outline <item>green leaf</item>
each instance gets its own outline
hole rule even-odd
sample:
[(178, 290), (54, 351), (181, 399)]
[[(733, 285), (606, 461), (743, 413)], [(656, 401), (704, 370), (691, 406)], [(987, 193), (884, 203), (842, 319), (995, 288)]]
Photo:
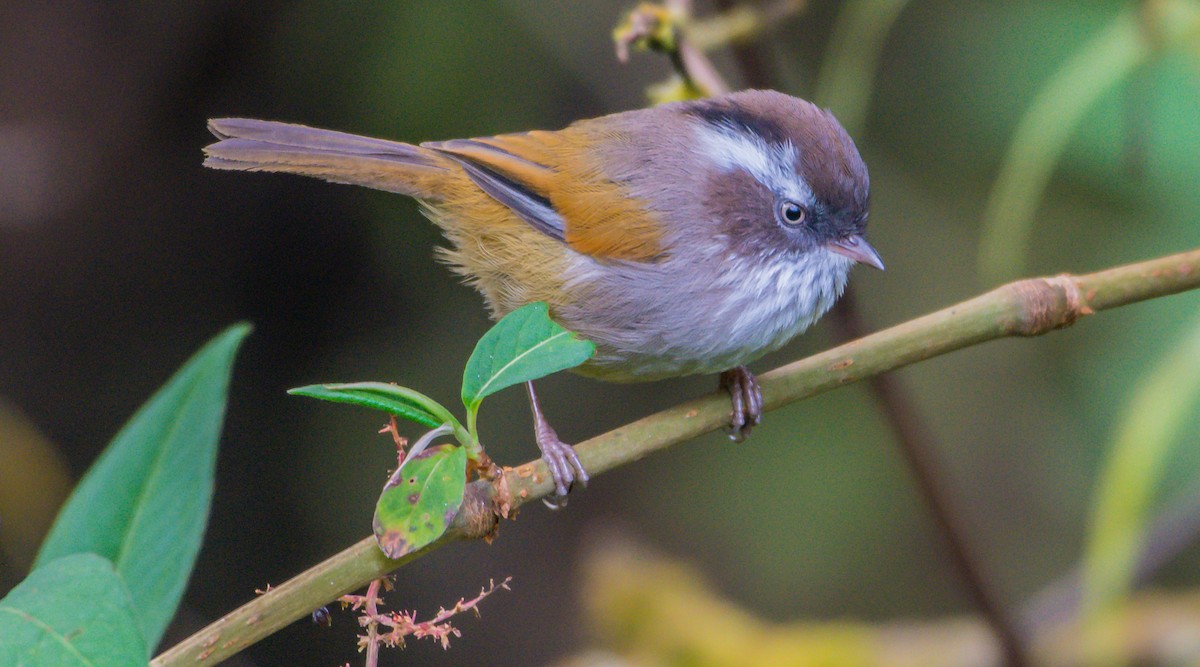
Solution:
[(382, 411), (417, 423), (432, 428), (447, 424), (455, 428), (456, 435), (463, 432), (463, 428), (450, 411), (431, 398), (414, 390), (393, 384), (380, 382), (361, 382), (353, 383), (311, 385), (288, 390), (289, 394), (310, 397), (333, 402), (345, 403)]
[(464, 448), (447, 444), (428, 449), (405, 461), (385, 486), (377, 504), (374, 520), (374, 533), (381, 550), (390, 558), (397, 558), (430, 544), (441, 536), (456, 516), (464, 495), (466, 475), (466, 452)]
[(71, 553), (92, 552), (111, 560), (126, 582), (142, 623), (141, 630), (149, 650), (156, 646), (177, 607), (198, 551), (210, 508), (216, 452), (224, 415), (231, 368), (237, 349), (251, 327), (239, 323), (216, 337), (187, 362), (125, 425), (79, 483), (58, 516), (39, 553), (34, 568)]
[(484, 335), (476, 346), (465, 369), (462, 392), (463, 404), (470, 409), (476, 408), (483, 398), (509, 386), (543, 377), (556, 372), (578, 366), (590, 358), (595, 352), (595, 344), (581, 339), (549, 318), (547, 304), (538, 301), (513, 311), (503, 318)]
[(17, 666), (52, 665), (56, 666), (119, 667), (146, 663), (149, 648), (139, 631), (140, 625), (129, 590), (111, 562), (96, 554), (82, 553), (53, 560), (35, 570), (0, 602), (0, 664)]
[(1129, 593), (1132, 588), (1154, 500), (1173, 445), (1179, 443), (1200, 399), (1200, 321), (1196, 321), (1183, 339), (1163, 356), (1149, 374), (1137, 384), (1115, 428), (1114, 440), (1098, 479), (1083, 567), (1084, 576), (1083, 611), (1086, 617), (1096, 618)]

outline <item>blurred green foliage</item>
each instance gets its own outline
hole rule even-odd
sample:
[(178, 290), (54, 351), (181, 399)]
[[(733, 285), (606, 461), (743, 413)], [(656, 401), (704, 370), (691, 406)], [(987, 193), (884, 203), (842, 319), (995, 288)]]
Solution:
[[(619, 68), (608, 40), (627, 2), (377, 2), (351, 6), (326, 0), (279, 3), (271, 14), (229, 8), (205, 25), (250, 33), (160, 64), (167, 83), (137, 85), (113, 77), (143, 60), (113, 56), (100, 74), (73, 79), (12, 53), (7, 60), (62, 86), (79, 85), (98, 111), (108, 99), (142, 98), (153, 113), (123, 115), (122, 134), (50, 107), (27, 112), (80, 124), (70, 141), (127, 135), (133, 121), (149, 117), (139, 140), (103, 167), (84, 204), (27, 237), (0, 230), (23, 275), (0, 274), (9, 351), (2, 391), (85, 463), (92, 436), (145, 393), (147, 367), (172, 368), (192, 341), (168, 334), (239, 316), (263, 323), (254, 369), (235, 401), (216, 518), (192, 603), (208, 616), (226, 610), (264, 580), (280, 578), (364, 535), (376, 491), (361, 476), (388, 465), (395, 452), (372, 419), (343, 410), (258, 400), (324, 377), (379, 377), (415, 387), (447, 405), (458, 395), (458, 369), (488, 324), (480, 299), (430, 258), (438, 234), (403, 198), (296, 179), (205, 173), (198, 169), (204, 115), (257, 115), (412, 141), (548, 127), (644, 104), (645, 85), (663, 79), (668, 65), (647, 55)], [(563, 515), (526, 511), (491, 548), (465, 548), (405, 572), (403, 593), (413, 606), (437, 607), (465, 567), (514, 577), (513, 607), (524, 615), (490, 614), (446, 655), (414, 645), (414, 660), (545, 662), (575, 646), (575, 555), (598, 524), (616, 524), (720, 577), (723, 591), (766, 616), (876, 619), (964, 610), (964, 597), (868, 393), (852, 387), (769, 414), (750, 442), (734, 447), (715, 434), (598, 479)], [(1034, 0), (982, 3), (908, 2), (884, 39), (858, 144), (872, 172), (871, 240), (888, 262), (888, 272), (852, 275), (865, 315), (876, 328), (899, 322), (991, 287), (976, 271), (985, 201), (1017, 123), (1054, 72), (1134, 2), (1048, 3)], [(1016, 605), (1077, 562), (1081, 555), (1099, 467), (1133, 389), (1193, 325), (1200, 295), (1185, 294), (1096, 316), (1044, 339), (998, 342), (898, 372), (940, 442), (938, 452), (978, 550), (1006, 598)], [(1200, 71), (1195, 47), (1152, 57), (1085, 112), (1037, 205), (1024, 275), (1090, 270), (1200, 246)], [(544, 407), (565, 440), (577, 440), (715, 386), (711, 377), (620, 387), (563, 376), (540, 387)], [(783, 90), (811, 97), (841, 2), (814, 1), (800, 18), (780, 22), (760, 43)], [(508, 391), (488, 400), (489, 453), (505, 464), (535, 457), (523, 396)], [(1179, 421), (1180, 439), (1164, 463), (1160, 500), (1189, 487), (1200, 464), (1200, 414), (1192, 410)], [(266, 664), (312, 660), (320, 649), (297, 650), (285, 636), (252, 651)], [(1200, 550), (1192, 548), (1156, 582), (1163, 585), (1200, 584)], [(821, 326), (754, 367), (760, 371), (827, 345)], [(267, 562), (229, 568), (250, 538), (277, 549)], [(79, 416), (69, 391), (110, 390), (96, 410)], [(160, 232), (164, 201), (201, 212)], [(130, 54), (144, 48), (154, 23), (126, 22)], [(163, 21), (160, 31), (178, 37), (189, 21)], [(74, 379), (54, 392), (30, 389), (63, 376)], [(716, 53), (718, 67), (734, 71), (727, 54)], [(36, 297), (44, 308), (13, 306)]]
[[(1110, 451), (1098, 478), (1084, 572), (1084, 613), (1095, 620), (1120, 605), (1136, 584), (1137, 563), (1147, 544), (1147, 532), (1156, 506), (1161, 506), (1159, 488), (1174, 447), (1194, 444), (1195, 430), (1184, 430), (1200, 406), (1200, 327), (1195, 324), (1180, 341), (1164, 352), (1158, 363), (1133, 385), (1112, 438)], [(1195, 466), (1189, 464), (1183, 477), (1193, 484), (1196, 479)]]
[[(718, 435), (619, 473), (600, 503), (684, 555), (725, 573), (726, 584), (771, 613), (890, 615), (898, 608), (925, 613), (956, 608), (962, 599), (888, 435), (865, 392), (853, 388), (772, 414), (751, 443), (733, 453)], [(906, 6), (885, 38), (862, 133), (856, 139), (873, 172), (872, 238), (889, 260), (888, 274), (853, 276), (870, 317), (879, 325), (906, 319), (989, 286), (974, 275), (983, 204), (1017, 121), (1061, 64), (1130, 5), (1124, 2), (967, 4), (935, 1)], [(998, 344), (901, 372), (942, 441), (943, 456), (983, 554), (1013, 601), (1033, 591), (1079, 558), (1099, 459), (1130, 386), (1200, 303), (1193, 294), (1090, 320), (1058, 338)], [(667, 65), (648, 56), (650, 80), (605, 59), (584, 63), (573, 50), (596, 53), (623, 5), (568, 8), (534, 3), (382, 5), (343, 19), (326, 1), (298, 5), (276, 37), (276, 60), (289, 88), (321, 87), (322, 95), (306, 106), (304, 121), (414, 141), (561, 125), (573, 119), (643, 104), (641, 88), (664, 75)], [(1200, 245), (1200, 198), (1194, 185), (1200, 170), (1200, 82), (1193, 58), (1173, 53), (1135, 70), (1132, 78), (1099, 97), (1074, 131), (1035, 218), (1026, 274), (1092, 269)], [(373, 251), (382, 271), (410, 285), (437, 283), (467, 301), (474, 299), (424, 259), (435, 236), (409, 205), (384, 194), (355, 194), (375, 221)], [(629, 391), (563, 379), (570, 397), (547, 409), (561, 420), (581, 401), (606, 406), (574, 429), (581, 437), (644, 412), (706, 384), (683, 381)], [(823, 54), (819, 41), (839, 8), (827, 2), (768, 36), (782, 68), (802, 72), (797, 94), (811, 96)], [(825, 344), (816, 332), (760, 365), (764, 368)], [(406, 350), (431, 349), (448, 332), (437, 326), (437, 333), (405, 332)], [(523, 407), (513, 401), (503, 426), (513, 429), (503, 441), (525, 441)], [(379, 336), (355, 354), (397, 355)], [(453, 347), (464, 350), (473, 328), (467, 322)], [(741, 467), (746, 455), (763, 465)]]

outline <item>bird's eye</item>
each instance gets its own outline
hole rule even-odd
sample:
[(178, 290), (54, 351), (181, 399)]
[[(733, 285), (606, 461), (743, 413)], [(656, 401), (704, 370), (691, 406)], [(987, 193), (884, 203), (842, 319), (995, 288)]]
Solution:
[(782, 221), (789, 226), (797, 226), (803, 223), (807, 217), (807, 210), (801, 205), (789, 200), (785, 200), (779, 204), (779, 213)]

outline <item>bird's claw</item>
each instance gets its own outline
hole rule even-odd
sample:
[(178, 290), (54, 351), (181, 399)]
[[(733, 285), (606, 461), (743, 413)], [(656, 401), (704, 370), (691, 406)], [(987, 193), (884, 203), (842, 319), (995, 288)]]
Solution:
[(741, 442), (749, 435), (753, 427), (761, 422), (763, 407), (761, 388), (755, 376), (744, 366), (738, 366), (720, 374), (720, 387), (730, 394), (732, 407), (730, 423), (727, 432), (732, 441)]
[(572, 446), (561, 441), (554, 430), (548, 424), (542, 423), (536, 430), (536, 439), (555, 485), (555, 495), (551, 498), (543, 499), (544, 504), (551, 509), (560, 509), (567, 505), (568, 494), (576, 482), (582, 487), (586, 487), (589, 477)]

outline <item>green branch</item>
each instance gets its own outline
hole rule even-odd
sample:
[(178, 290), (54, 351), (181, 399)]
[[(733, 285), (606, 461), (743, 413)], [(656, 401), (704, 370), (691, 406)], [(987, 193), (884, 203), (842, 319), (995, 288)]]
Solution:
[[(760, 375), (766, 409), (773, 409), (884, 372), (979, 343), (1004, 337), (1039, 335), (1071, 324), (1081, 317), (1102, 310), (1200, 287), (1200, 249), (1085, 275), (1029, 279), (1011, 283), (977, 297)], [(501, 507), (508, 513), (555, 490), (544, 462), (536, 460), (506, 471), (501, 485), (478, 481), (468, 486), (463, 506), (445, 537), (396, 561), (384, 557), (371, 536), (237, 609), (156, 658), (151, 664), (157, 667), (215, 664), (309, 613), (316, 608), (457, 539), (494, 535)], [(728, 419), (728, 396), (716, 392), (657, 413), (576, 445), (579, 458), (593, 476), (724, 426)], [(507, 494), (499, 495), (496, 488), (507, 488)]]

